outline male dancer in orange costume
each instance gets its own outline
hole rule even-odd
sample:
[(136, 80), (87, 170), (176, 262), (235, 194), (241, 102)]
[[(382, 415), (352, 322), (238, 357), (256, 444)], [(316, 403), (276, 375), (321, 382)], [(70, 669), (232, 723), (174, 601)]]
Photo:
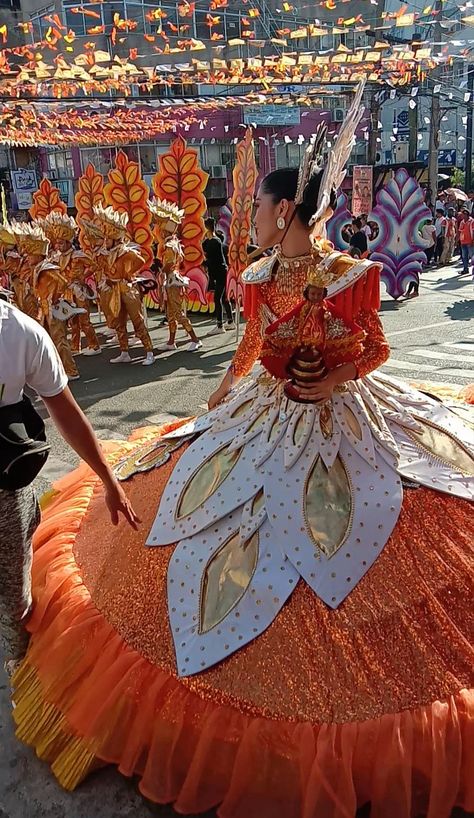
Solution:
[(96, 255), (98, 288), (101, 307), (105, 315), (108, 326), (116, 330), (121, 353), (115, 358), (111, 359), (111, 363), (128, 363), (132, 361), (128, 351), (127, 318), (131, 320), (136, 334), (142, 343), (146, 354), (142, 365), (149, 365), (154, 362), (153, 345), (144, 321), (139, 289), (135, 282), (138, 274), (144, 265), (139, 246), (129, 241), (127, 237), (128, 217), (126, 213), (120, 213), (109, 206), (96, 205), (94, 209), (94, 221), (97, 231), (102, 233), (104, 240), (103, 246)]
[(87, 349), (82, 353), (86, 356), (92, 356), (100, 354), (100, 345), (90, 319), (90, 305), (91, 301), (85, 280), (90, 274), (87, 255), (80, 249), (74, 249), (73, 240), (77, 231), (77, 226), (75, 220), (63, 213), (51, 212), (42, 222), (43, 229), (51, 244), (52, 252), (50, 256), (50, 260), (57, 263), (62, 274), (67, 279), (69, 286), (68, 299), (84, 311), (73, 316), (71, 320), (72, 340), (72, 348), (74, 353), (81, 352), (81, 330), (87, 339)]
[(174, 204), (165, 200), (156, 199), (148, 203), (156, 224), (156, 233), (162, 253), (162, 269), (161, 273), (166, 295), (166, 311), (168, 322), (169, 337), (167, 342), (159, 347), (160, 351), (176, 350), (175, 336), (179, 324), (187, 332), (191, 340), (187, 350), (195, 351), (202, 347), (202, 343), (198, 338), (186, 313), (184, 292), (189, 283), (189, 279), (178, 271), (183, 258), (182, 244), (176, 234), (185, 213)]
[(67, 319), (77, 311), (64, 301), (68, 282), (60, 270), (58, 264), (48, 258), (49, 242), (44, 232), (39, 224), (22, 223), (17, 226), (19, 247), (24, 257), (24, 263), (21, 269), (21, 276), (23, 283), (22, 308), (27, 314), (41, 322), (49, 333), (57, 349), (69, 380), (77, 380), (80, 376), (74, 361), (67, 336)]

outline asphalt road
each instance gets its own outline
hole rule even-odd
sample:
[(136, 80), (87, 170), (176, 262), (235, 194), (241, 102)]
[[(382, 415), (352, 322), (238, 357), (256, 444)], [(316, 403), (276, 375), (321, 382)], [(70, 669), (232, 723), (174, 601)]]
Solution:
[[(202, 412), (208, 396), (222, 377), (230, 361), (236, 346), (236, 332), (205, 338), (206, 333), (213, 327), (212, 319), (197, 315), (192, 318), (197, 334), (204, 340), (203, 349), (194, 353), (185, 352), (186, 342), (182, 335), (178, 336), (179, 352), (159, 354), (153, 367), (141, 367), (143, 356), (140, 346), (132, 349), (133, 365), (110, 365), (109, 361), (117, 352), (114, 346), (106, 345), (101, 356), (77, 359), (82, 378), (71, 385), (74, 393), (101, 438), (124, 438), (136, 427), (160, 421), (170, 416), (187, 416)], [(385, 368), (388, 373), (409, 379), (419, 379), (465, 384), (474, 382), (474, 314), (474, 285), (471, 277), (458, 277), (459, 268), (453, 267), (428, 272), (423, 276), (419, 298), (398, 303), (384, 297), (382, 307), (382, 320), (392, 348), (392, 358)], [(135, 782), (126, 780), (112, 769), (102, 771), (89, 778), (74, 794), (68, 794), (59, 788), (46, 765), (38, 760), (29, 749), (16, 742), (13, 734), (6, 677), (0, 674), (0, 818), (145, 818), (170, 818), (175, 815), (171, 807), (159, 807), (146, 802), (138, 795)], [(52, 455), (39, 483), (39, 489), (45, 489), (53, 479), (71, 468), (76, 461), (75, 456), (50, 426), (49, 433), (52, 444)], [(160, 317), (150, 312), (149, 326), (155, 345), (166, 340), (166, 330), (159, 327)]]

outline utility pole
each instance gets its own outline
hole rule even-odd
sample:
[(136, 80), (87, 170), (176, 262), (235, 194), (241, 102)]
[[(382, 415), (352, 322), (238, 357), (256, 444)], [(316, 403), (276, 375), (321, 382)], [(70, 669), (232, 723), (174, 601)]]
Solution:
[(377, 140), (379, 136), (379, 130), (378, 126), (381, 106), (380, 95), (379, 97), (380, 92), (375, 87), (372, 91), (370, 102), (370, 117), (369, 136), (367, 160), (368, 164), (374, 166), (376, 163), (378, 148), (378, 144)]
[[(440, 107), (440, 97), (438, 89), (435, 94), (436, 81), (440, 74), (440, 65), (432, 73), (433, 86), (431, 92), (431, 124), (429, 144), (428, 171), (428, 185), (430, 189), (432, 202), (436, 202), (438, 187), (438, 164), (441, 120)], [(436, 0), (434, 9), (437, 13), (433, 34), (434, 43), (440, 43), (442, 36), (441, 18), (442, 16), (442, 0)]]
[(414, 98), (415, 105), (412, 108), (409, 104), (408, 112), (409, 118), (409, 162), (416, 162), (418, 150), (418, 97)]
[(466, 144), (465, 167), (465, 190), (469, 192), (472, 188), (472, 158), (473, 136), (473, 113), (474, 79), (474, 63), (468, 63), (468, 89), (470, 92), (470, 98), (467, 104)]

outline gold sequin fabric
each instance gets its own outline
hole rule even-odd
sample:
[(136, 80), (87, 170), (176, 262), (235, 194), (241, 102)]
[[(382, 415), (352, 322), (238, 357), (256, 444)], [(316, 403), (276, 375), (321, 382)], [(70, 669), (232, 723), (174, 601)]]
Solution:
[[(307, 720), (316, 723), (362, 721), (430, 704), (473, 684), (472, 640), (474, 627), (472, 568), (474, 533), (474, 509), (469, 503), (422, 488), (407, 490), (398, 524), (377, 562), (337, 610), (329, 610), (302, 581), (268, 630), (228, 659), (205, 672), (179, 681), (202, 699), (233, 706), (241, 712), (292, 721)], [(176, 667), (168, 617), (166, 585), (167, 569), (173, 546), (151, 548), (143, 546), (169, 475), (183, 450), (178, 452), (162, 467), (123, 484), (143, 522), (137, 533), (123, 523), (117, 528), (108, 525), (100, 493), (93, 499), (76, 539), (74, 552), (82, 577), (95, 606), (124, 641), (152, 663), (176, 678)]]

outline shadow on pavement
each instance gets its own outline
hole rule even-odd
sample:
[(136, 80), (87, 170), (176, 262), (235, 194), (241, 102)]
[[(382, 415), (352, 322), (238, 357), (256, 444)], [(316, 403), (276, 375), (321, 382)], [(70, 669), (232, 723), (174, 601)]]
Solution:
[(474, 317), (474, 299), (464, 299), (464, 300), (455, 302), (454, 304), (446, 308), (445, 313), (447, 316), (453, 320), (458, 320), (467, 321)]

